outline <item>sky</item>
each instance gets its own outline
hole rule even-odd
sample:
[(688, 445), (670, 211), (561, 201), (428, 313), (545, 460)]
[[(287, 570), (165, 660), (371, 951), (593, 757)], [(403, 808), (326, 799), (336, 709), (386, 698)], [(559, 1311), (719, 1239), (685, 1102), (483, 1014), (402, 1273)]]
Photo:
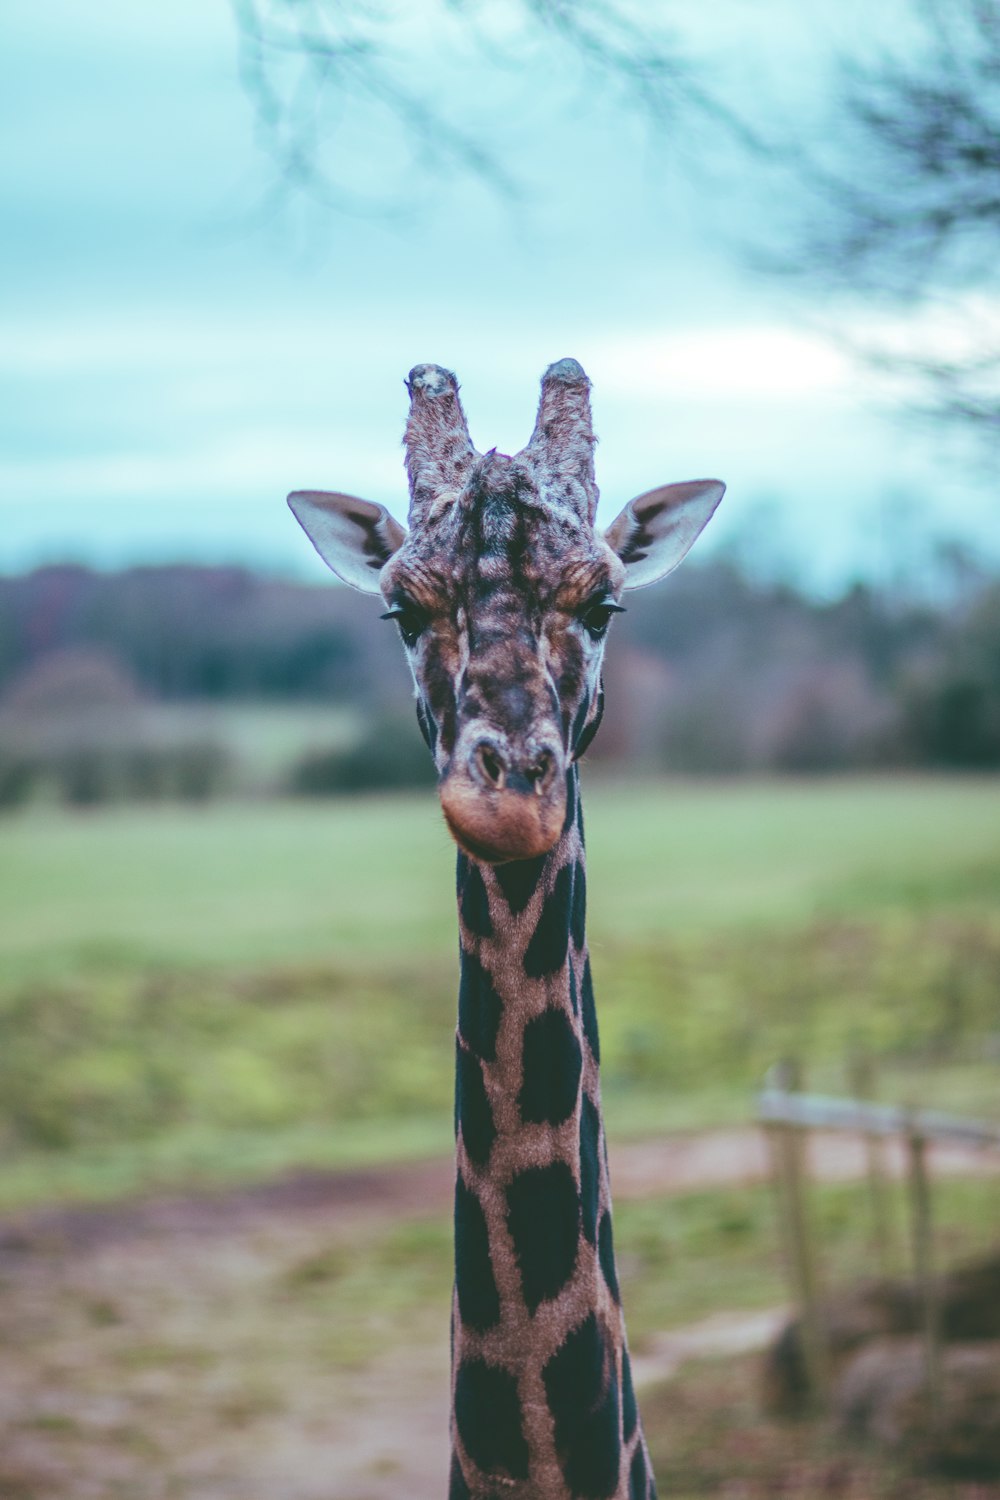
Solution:
[[(444, 0), (382, 8), (397, 20), (384, 35), (395, 75), (485, 144), (515, 187), (509, 196), (472, 174), (430, 168), (411, 150), (412, 130), (363, 100), (342, 101), (324, 127), (343, 191), (333, 210), (273, 192), (274, 172), (240, 73), (236, 28), (228, 0), (171, 0), (171, 5), (5, 0), (0, 26), (0, 202), (0, 572), (71, 558), (107, 568), (151, 560), (238, 561), (312, 579), (323, 571), (283, 504), (291, 488), (335, 488), (380, 501), (405, 517), (401, 440), (407, 369), (428, 360), (457, 370), (476, 446), (516, 452), (531, 432), (541, 370), (570, 354), (592, 377), (603, 524), (633, 495), (662, 482), (717, 474), (729, 494), (699, 549), (727, 548), (778, 559), (806, 585), (823, 591), (891, 572), (899, 552), (947, 534), (1000, 558), (1000, 523), (988, 478), (937, 431), (899, 417), (884, 381), (856, 361), (839, 335), (900, 314), (804, 304), (785, 284), (754, 269), (745, 247), (782, 221), (786, 183), (753, 169), (728, 137), (695, 111), (656, 127), (617, 89), (523, 24), (517, 0), (487, 0), (472, 27)], [(803, 6), (784, 0), (664, 0), (641, 11), (664, 22), (727, 104), (761, 110), (769, 127), (792, 136), (825, 92), (833, 49), (869, 23), (871, 8), (852, 0)], [(878, 15), (890, 25), (897, 0), (886, 0)], [(375, 207), (343, 209), (358, 194)]]

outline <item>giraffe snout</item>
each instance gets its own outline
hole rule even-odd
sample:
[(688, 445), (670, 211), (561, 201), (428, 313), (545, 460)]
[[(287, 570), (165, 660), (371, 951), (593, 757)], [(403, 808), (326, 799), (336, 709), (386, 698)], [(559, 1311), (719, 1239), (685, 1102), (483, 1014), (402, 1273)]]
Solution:
[(532, 738), (521, 746), (498, 734), (478, 733), (460, 747), (438, 788), (447, 825), (459, 845), (475, 858), (491, 863), (539, 857), (553, 847), (562, 832), (566, 804), (565, 757), (559, 742)]

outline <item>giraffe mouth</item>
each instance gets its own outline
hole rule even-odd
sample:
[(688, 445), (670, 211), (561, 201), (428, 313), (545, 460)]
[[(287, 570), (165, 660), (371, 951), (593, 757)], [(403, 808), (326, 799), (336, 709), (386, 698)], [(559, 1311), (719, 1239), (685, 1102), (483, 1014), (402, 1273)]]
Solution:
[(496, 864), (539, 857), (549, 852), (561, 837), (566, 809), (565, 777), (559, 777), (544, 794), (508, 788), (486, 791), (470, 777), (453, 773), (440, 784), (439, 793), (446, 824), (456, 843), (470, 856), (485, 863)]

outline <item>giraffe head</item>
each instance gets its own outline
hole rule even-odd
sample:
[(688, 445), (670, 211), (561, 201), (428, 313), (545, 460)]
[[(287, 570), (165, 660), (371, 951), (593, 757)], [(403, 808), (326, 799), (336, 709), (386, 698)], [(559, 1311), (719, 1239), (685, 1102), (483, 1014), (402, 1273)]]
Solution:
[(410, 492), (408, 531), (382, 506), (341, 494), (301, 491), (289, 495), (289, 505), (323, 559), (346, 584), (382, 597), (398, 628), (413, 676), (420, 728), (434, 756), (444, 817), (458, 844), (477, 859), (492, 863), (542, 856), (559, 840), (565, 816), (567, 772), (595, 735), (602, 714), (601, 668), (607, 631), (624, 591), (656, 582), (678, 565), (711, 516), (725, 488), (711, 479), (663, 486), (632, 500), (604, 532), (594, 527), (598, 493), (594, 473), (589, 381), (577, 361), (564, 358), (543, 375), (537, 420), (529, 444), (514, 457), (473, 448), (454, 375), (435, 365), (418, 365), (409, 374), (410, 412), (404, 441)]

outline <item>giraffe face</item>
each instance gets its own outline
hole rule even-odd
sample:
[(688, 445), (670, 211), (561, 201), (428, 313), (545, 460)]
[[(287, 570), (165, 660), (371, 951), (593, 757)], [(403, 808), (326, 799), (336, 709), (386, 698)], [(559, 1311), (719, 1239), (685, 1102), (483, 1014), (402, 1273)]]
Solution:
[(652, 489), (627, 505), (603, 534), (593, 526), (597, 503), (588, 379), (576, 361), (565, 359), (545, 371), (534, 433), (525, 450), (513, 457), (473, 449), (453, 374), (435, 365), (416, 366), (407, 381), (412, 403), (404, 441), (411, 496), (409, 532), (378, 505), (341, 494), (298, 490), (288, 502), (321, 556), (343, 581), (365, 592), (381, 594), (402, 638), (414, 679), (420, 727), (436, 761), (442, 807), (449, 829), (465, 852), (491, 865), (539, 857), (553, 848), (562, 833), (567, 803), (567, 773), (595, 734), (602, 714), (601, 669), (606, 633), (624, 590), (655, 583), (678, 565), (713, 513), (725, 486), (711, 479)]
[(570, 765), (596, 731), (601, 705), (600, 678), (605, 639), (624, 586), (626, 568), (608, 545), (575, 510), (548, 496), (530, 464), (492, 453), (476, 464), (461, 495), (407, 539), (384, 568), (379, 581), (389, 616), (396, 621), (413, 675), (420, 726), (435, 758), (443, 813), (457, 843), (475, 857), (493, 864), (545, 854), (561, 835), (566, 807), (566, 776)]

